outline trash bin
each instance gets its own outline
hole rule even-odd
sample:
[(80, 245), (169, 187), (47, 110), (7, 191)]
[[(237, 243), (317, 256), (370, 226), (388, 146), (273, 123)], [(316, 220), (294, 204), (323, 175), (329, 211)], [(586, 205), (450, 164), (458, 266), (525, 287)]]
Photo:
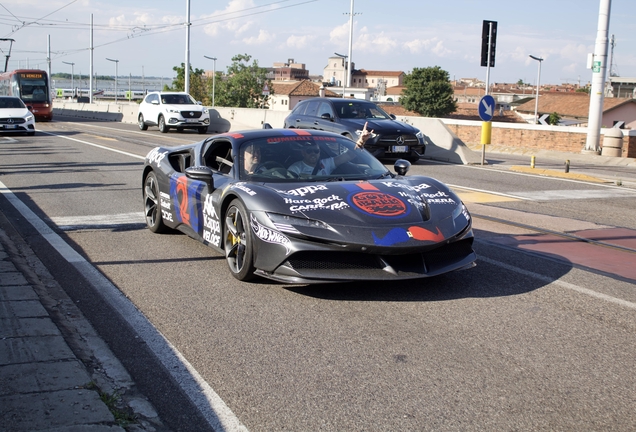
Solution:
[(623, 138), (623, 134), (622, 129), (614, 128), (604, 130), (604, 135), (601, 154), (603, 156), (622, 157)]

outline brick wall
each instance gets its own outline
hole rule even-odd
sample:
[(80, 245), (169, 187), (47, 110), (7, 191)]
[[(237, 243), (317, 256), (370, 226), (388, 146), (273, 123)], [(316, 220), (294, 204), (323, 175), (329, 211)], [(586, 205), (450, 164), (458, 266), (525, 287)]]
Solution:
[[(500, 127), (495, 123), (493, 123), (491, 135), (491, 144), (496, 144), (514, 147), (560, 151), (577, 153), (584, 149), (587, 137), (587, 130), (583, 128), (566, 128), (525, 125), (525, 127), (511, 127), (505, 124)], [(467, 145), (481, 144), (481, 122), (469, 122), (475, 124), (449, 122), (444, 119), (444, 123)], [(628, 134), (623, 137), (622, 157), (636, 158), (636, 132), (628, 130)], [(600, 147), (604, 137), (601, 131)]]

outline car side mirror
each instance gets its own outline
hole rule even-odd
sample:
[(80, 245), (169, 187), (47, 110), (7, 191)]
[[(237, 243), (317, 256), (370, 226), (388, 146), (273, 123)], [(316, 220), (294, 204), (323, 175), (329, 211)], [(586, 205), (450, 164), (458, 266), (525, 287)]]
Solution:
[(201, 181), (207, 184), (208, 188), (208, 193), (210, 193), (214, 190), (214, 186), (213, 173), (212, 169), (206, 166), (196, 166), (192, 167), (186, 168), (185, 173), (187, 178), (198, 181)]
[(404, 176), (409, 170), (412, 164), (408, 161), (403, 159), (399, 159), (395, 162), (394, 167), (394, 169), (397, 174), (401, 176)]
[(394, 114), (390, 114), (388, 115), (392, 118), (390, 119), (396, 120), (396, 116)]
[(159, 105), (159, 101), (155, 100), (154, 100), (150, 103), (154, 105)]
[(33, 110), (33, 106), (28, 105), (26, 106), (28, 110), (28, 111), (32, 112)]
[(202, 101), (197, 101), (196, 104), (198, 105), (202, 105)]
[(332, 117), (331, 116), (329, 113), (323, 113), (320, 117), (323, 119), (327, 120), (331, 120)]
[(272, 128), (271, 124), (270, 124), (266, 122), (264, 123), (263, 124), (262, 129), (272, 129)]

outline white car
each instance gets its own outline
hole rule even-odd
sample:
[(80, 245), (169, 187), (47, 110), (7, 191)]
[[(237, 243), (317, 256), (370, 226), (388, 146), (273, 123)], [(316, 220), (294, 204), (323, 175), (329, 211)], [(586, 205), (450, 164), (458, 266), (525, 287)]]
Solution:
[(31, 136), (35, 134), (35, 120), (34, 116), (21, 99), (17, 97), (7, 96), (0, 96), (0, 132), (25, 133)]
[(187, 129), (195, 129), (201, 134), (206, 133), (210, 121), (208, 109), (204, 107), (198, 102), (193, 99), (189, 94), (182, 92), (152, 92), (147, 94), (139, 106), (138, 119), (138, 125), (141, 130), (147, 130), (149, 126), (158, 126), (161, 133), (166, 133), (169, 129), (174, 128), (180, 131)]

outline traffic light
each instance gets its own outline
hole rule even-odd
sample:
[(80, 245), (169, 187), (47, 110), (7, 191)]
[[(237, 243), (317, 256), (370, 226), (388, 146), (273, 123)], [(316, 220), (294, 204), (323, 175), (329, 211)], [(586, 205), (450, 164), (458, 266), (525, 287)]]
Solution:
[[(496, 38), (497, 34), (497, 22), (484, 20), (482, 30), (481, 60), (481, 66), (484, 67), (488, 66), (492, 67), (496, 66), (495, 65)], [(490, 60), (488, 63), (488, 55), (489, 45), (490, 47)], [(490, 25), (492, 22), (492, 33), (490, 33)]]

